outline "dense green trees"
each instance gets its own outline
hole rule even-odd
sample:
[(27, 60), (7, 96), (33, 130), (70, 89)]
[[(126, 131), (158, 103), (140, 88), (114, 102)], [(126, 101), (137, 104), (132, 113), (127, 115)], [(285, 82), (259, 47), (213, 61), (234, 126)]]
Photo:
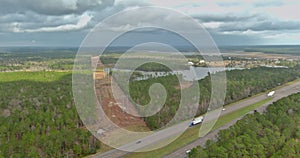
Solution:
[(148, 117), (144, 118), (150, 128), (155, 129), (165, 125), (165, 123), (169, 122), (173, 117), (173, 116), (176, 112), (177, 107), (179, 106), (180, 94), (180, 90), (178, 90), (179, 83), (175, 75), (170, 75), (170, 76), (155, 78), (151, 78), (147, 80), (137, 81), (130, 82), (130, 95), (135, 102), (140, 104), (141, 105), (145, 105), (149, 103), (150, 101), (150, 96), (148, 95), (148, 91), (150, 87), (153, 83), (158, 83), (162, 84), (167, 92), (168, 96), (166, 102), (166, 103), (161, 111), (160, 111), (155, 115)]
[(300, 157), (300, 126), (299, 128), (300, 120), (300, 93), (284, 98), (274, 103), (267, 108), (267, 112), (263, 114), (255, 113), (244, 117), (244, 118), (228, 129), (219, 132), (217, 141), (215, 142), (207, 141), (205, 148), (199, 147), (193, 149), (189, 156), (193, 158), (200, 157), (251, 157), (255, 157), (259, 158), (264, 157)]
[[(225, 103), (228, 104), (233, 102), (256, 94), (261, 92), (265, 92), (270, 89), (277, 86), (292, 80), (296, 79), (300, 74), (299, 67), (289, 68), (275, 68), (259, 67), (250, 69), (236, 70), (227, 71), (226, 75), (227, 77), (227, 90), (226, 94)], [(168, 96), (165, 105), (160, 112), (150, 117), (144, 118), (150, 128), (155, 129), (163, 126), (171, 120), (175, 114), (179, 104), (180, 98), (180, 91), (178, 79), (175, 75), (165, 76), (166, 77), (152, 78), (141, 81), (134, 81), (130, 82), (130, 94), (133, 100), (138, 103), (142, 105), (146, 105), (150, 100), (148, 93), (149, 87), (154, 83), (160, 83), (165, 86)], [(205, 113), (209, 105), (211, 89), (210, 76), (198, 81), (200, 88), (200, 99), (199, 108), (197, 114)]]
[(3, 157), (80, 157), (94, 153), (100, 148), (100, 142), (95, 139), (83, 126), (76, 111), (72, 97), (71, 84), (71, 73), (47, 72), (13, 72), (11, 73), (0, 73), (0, 122), (0, 158)]
[(234, 101), (238, 100), (251, 96), (260, 92), (264, 92), (272, 88), (280, 85), (286, 82), (291, 81), (299, 77), (300, 73), (299, 68), (274, 68), (260, 67), (258, 68), (247, 69), (241, 70), (235, 70), (229, 71), (226, 73), (227, 77), (227, 88), (226, 103), (230, 103)]

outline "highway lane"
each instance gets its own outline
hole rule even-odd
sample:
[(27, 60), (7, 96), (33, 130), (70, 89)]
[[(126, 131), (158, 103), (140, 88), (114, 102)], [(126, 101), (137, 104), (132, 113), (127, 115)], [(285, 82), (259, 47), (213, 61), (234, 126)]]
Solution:
[(120, 150), (116, 149), (106, 152), (102, 154), (98, 154), (91, 156), (94, 157), (108, 158), (117, 157), (121, 157), (128, 153), (128, 152), (125, 151), (136, 151), (140, 149), (145, 148), (148, 146), (150, 146), (157, 143), (160, 143), (161, 140), (171, 138), (178, 136), (181, 132), (182, 131), (187, 128), (190, 122), (191, 121), (185, 121), (160, 131), (156, 132), (153, 134), (138, 140), (125, 145), (119, 148)]
[[(183, 129), (187, 127), (190, 121), (186, 121), (165, 129), (139, 140), (139, 142), (135, 141), (125, 145), (120, 148), (122, 149), (133, 150), (135, 151), (157, 143), (160, 141), (176, 135)], [(193, 142), (166, 156), (167, 157), (179, 157), (181, 158), (186, 156), (185, 151), (193, 148), (200, 145), (204, 145), (206, 140), (213, 139), (217, 134), (219, 130), (225, 129), (229, 127), (236, 122), (239, 118), (238, 118), (222, 127), (211, 132), (205, 136), (200, 138)], [(264, 111), (266, 107), (275, 101), (291, 94), (298, 92), (300, 88), (300, 81), (295, 83), (283, 86), (277, 89), (273, 99), (259, 108), (257, 110), (261, 112)], [(225, 115), (229, 113), (233, 112), (239, 109), (253, 104), (267, 98), (266, 94), (262, 94), (250, 98), (245, 100), (229, 105), (224, 112), (223, 110), (221, 115)], [(127, 152), (115, 149), (110, 151), (101, 154), (101, 153), (91, 156), (94, 157), (108, 158), (117, 157), (121, 157), (129, 153)]]
[[(219, 131), (222, 130), (226, 129), (235, 124), (238, 120), (242, 119), (242, 117), (240, 117), (219, 128), (212, 131), (205, 136), (198, 139), (186, 145), (170, 154), (165, 156), (165, 158), (182, 158), (187, 157), (186, 151), (196, 147), (199, 146), (204, 146), (207, 140), (212, 140), (216, 138)], [(296, 93), (300, 91), (300, 81), (295, 83), (294, 83), (280, 88), (276, 90), (275, 89), (275, 94), (272, 100), (268, 102), (257, 108), (257, 112), (263, 113), (269, 105), (284, 97), (286, 97), (292, 94)], [(246, 106), (253, 104), (267, 98), (266, 94), (262, 94), (253, 98), (245, 100), (245, 101), (235, 103), (233, 106), (228, 106), (225, 111), (223, 111), (221, 115), (224, 115), (239, 109)]]

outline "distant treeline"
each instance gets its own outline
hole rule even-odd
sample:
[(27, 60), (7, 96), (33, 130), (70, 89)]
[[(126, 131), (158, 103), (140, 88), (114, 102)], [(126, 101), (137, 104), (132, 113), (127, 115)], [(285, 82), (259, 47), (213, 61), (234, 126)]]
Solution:
[(246, 52), (260, 52), (274, 54), (285, 54), (300, 55), (300, 46), (256, 46), (257, 47), (253, 46), (254, 47), (244, 48), (245, 53)]
[(0, 71), (6, 71), (27, 70), (33, 69), (38, 70), (72, 70), (73, 66), (73, 62), (76, 54), (76, 51), (65, 49), (67, 50), (55, 50), (41, 49), (43, 50), (38, 49), (32, 52), (31, 53), (29, 48), (28, 47), (29, 50), (22, 50), (24, 51), (19, 50), (19, 51), (15, 50), (11, 52), (7, 51), (2, 51), (2, 53), (0, 53)]
[[(149, 62), (147, 63), (146, 63), (142, 65), (137, 68), (136, 69), (136, 70), (141, 71), (160, 71), (164, 72), (171, 71), (168, 67), (162, 64), (154, 62)], [(115, 65), (119, 59), (120, 58), (115, 57), (105, 56), (100, 58), (101, 62), (108, 67), (114, 67), (112, 66), (110, 65)], [(140, 60), (138, 59), (128, 59), (131, 60)]]

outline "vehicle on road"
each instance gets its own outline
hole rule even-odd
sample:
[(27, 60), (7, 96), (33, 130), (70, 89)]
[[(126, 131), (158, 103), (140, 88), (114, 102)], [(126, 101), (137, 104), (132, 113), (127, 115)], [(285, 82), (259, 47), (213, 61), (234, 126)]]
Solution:
[(270, 97), (274, 96), (275, 92), (276, 91), (272, 91), (268, 93), (267, 96)]
[(191, 127), (192, 126), (202, 123), (202, 122), (204, 118), (203, 116), (199, 116), (199, 117), (194, 118), (190, 124), (189, 126)]
[(191, 151), (192, 150), (186, 150), (186, 154), (188, 155)]

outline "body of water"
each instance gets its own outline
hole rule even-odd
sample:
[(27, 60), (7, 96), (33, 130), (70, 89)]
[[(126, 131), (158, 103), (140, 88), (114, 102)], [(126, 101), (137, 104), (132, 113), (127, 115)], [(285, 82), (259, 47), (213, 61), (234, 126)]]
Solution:
[(229, 71), (232, 70), (240, 69), (241, 70), (245, 68), (231, 68), (213, 67), (192, 67), (191, 65), (190, 70), (183, 70), (168, 72), (153, 72), (139, 71), (135, 71), (140, 73), (144, 76), (140, 77), (137, 77), (136, 80), (145, 80), (151, 78), (155, 78), (170, 75), (182, 75), (184, 80), (191, 81), (195, 80), (199, 80), (204, 78), (209, 75), (207, 74), (209, 73), (213, 74), (217, 72), (229, 70)]

